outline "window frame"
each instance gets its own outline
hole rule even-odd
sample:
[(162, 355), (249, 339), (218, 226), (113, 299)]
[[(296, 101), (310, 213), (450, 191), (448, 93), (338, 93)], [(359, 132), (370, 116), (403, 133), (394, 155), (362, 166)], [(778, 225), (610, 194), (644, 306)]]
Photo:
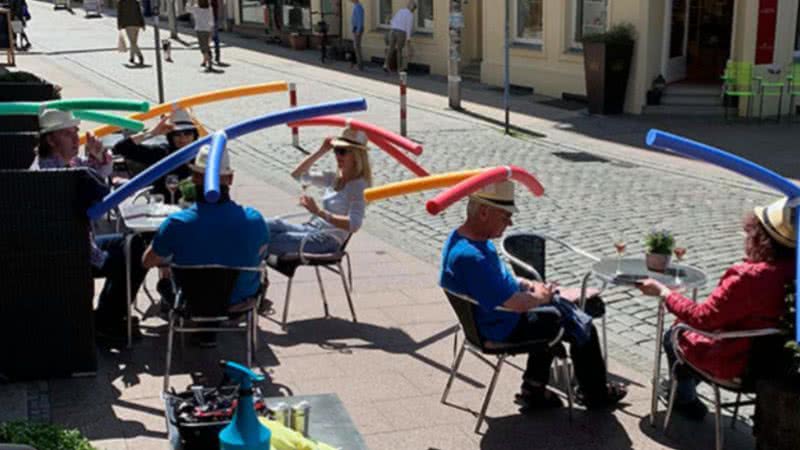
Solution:
[(431, 5), (432, 19), (432, 27), (428, 28), (419, 26), (419, 17), (420, 8), (418, 4), (425, 0), (417, 0), (418, 5), (414, 13), (414, 31), (427, 34), (433, 34), (435, 26), (435, 16), (434, 12), (435, 8), (435, 0), (430, 0)]
[[(584, 36), (583, 31), (583, 20), (585, 12), (583, 0), (571, 0), (571, 5), (570, 16), (571, 28), (567, 30), (569, 31), (568, 42), (568, 50), (583, 50), (583, 43), (575, 39), (577, 31), (580, 29), (582, 38)], [(608, 26), (609, 0), (593, 0), (599, 3), (604, 3), (606, 10), (606, 21), (604, 29), (608, 31)], [(578, 11), (580, 5), (581, 15), (579, 19), (578, 15)]]
[[(541, 23), (542, 29), (542, 37), (538, 38), (523, 38), (518, 36), (518, 20), (519, 2), (522, 0), (514, 0), (511, 12), (511, 25), (513, 30), (512, 37), (512, 42), (514, 43), (526, 45), (543, 46), (544, 42), (544, 8), (545, 0), (538, 0), (540, 2), (542, 10), (542, 19)], [(535, 2), (536, 0), (530, 0)]]
[(376, 29), (386, 30), (390, 29), (390, 23), (394, 13), (394, 8), (392, 0), (389, 1), (390, 9), (390, 13), (388, 16), (388, 20), (385, 24), (381, 22), (381, 12), (382, 0), (375, 0), (375, 17)]

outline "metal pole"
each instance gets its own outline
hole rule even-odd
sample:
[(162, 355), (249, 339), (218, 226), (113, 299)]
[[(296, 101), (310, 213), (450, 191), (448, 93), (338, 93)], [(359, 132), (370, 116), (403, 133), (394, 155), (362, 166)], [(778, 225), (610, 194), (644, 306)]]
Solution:
[(510, 134), (509, 127), (510, 129), (510, 54), (510, 7), (509, 0), (505, 0), (505, 25), (504, 48), (504, 98), (505, 120), (505, 134)]
[(407, 102), (406, 98), (407, 88), (407, 72), (401, 72), (400, 75), (400, 132), (401, 136), (406, 137), (407, 135)]
[(457, 110), (461, 109), (461, 80), (459, 68), (461, 57), (460, 49), (461, 37), (461, 31), (464, 25), (464, 19), (462, 11), (462, 4), (461, 0), (451, 0), (450, 4), (449, 31), (450, 42), (448, 68), (448, 89), (449, 107)]
[(175, 0), (168, 0), (168, 23), (170, 31), (170, 37), (174, 39), (178, 38), (176, 18)]
[(155, 1), (153, 4), (154, 14), (154, 30), (155, 50), (156, 62), (157, 82), (159, 103), (164, 103), (164, 97), (163, 74), (160, 47), (160, 12), (159, 1)]
[[(297, 107), (297, 96), (296, 87), (295, 83), (289, 83), (290, 107), (294, 108)], [(299, 127), (291, 127), (292, 145), (296, 147), (300, 147), (299, 138)]]

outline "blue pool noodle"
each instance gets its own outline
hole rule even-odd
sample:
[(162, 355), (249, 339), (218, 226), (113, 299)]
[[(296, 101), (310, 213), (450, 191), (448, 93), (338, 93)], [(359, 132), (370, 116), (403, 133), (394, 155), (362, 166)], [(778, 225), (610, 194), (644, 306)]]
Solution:
[(207, 202), (216, 203), (220, 197), (220, 174), (222, 159), (225, 151), (228, 138), (224, 130), (219, 130), (212, 135), (211, 146), (208, 156), (207, 167), (204, 176), (204, 195)]

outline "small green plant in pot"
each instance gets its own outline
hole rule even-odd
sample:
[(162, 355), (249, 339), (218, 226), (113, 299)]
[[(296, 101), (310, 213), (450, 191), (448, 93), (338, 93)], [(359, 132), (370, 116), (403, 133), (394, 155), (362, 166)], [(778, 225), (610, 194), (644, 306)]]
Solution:
[(647, 269), (657, 272), (664, 272), (669, 264), (674, 244), (674, 237), (670, 231), (662, 229), (663, 230), (653, 230), (645, 236), (646, 260)]

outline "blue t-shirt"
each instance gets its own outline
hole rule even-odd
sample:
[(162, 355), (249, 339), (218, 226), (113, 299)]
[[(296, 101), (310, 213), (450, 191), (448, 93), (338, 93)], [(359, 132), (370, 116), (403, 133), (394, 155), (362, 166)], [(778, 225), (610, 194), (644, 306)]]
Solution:
[(352, 31), (355, 33), (359, 33), (363, 32), (364, 28), (364, 10), (362, 5), (360, 3), (354, 4), (351, 17)]
[(506, 341), (522, 315), (513, 312), (495, 311), (496, 307), (501, 305), (520, 290), (519, 282), (501, 261), (495, 247), (491, 241), (474, 241), (464, 237), (454, 230), (444, 244), (440, 277), (440, 286), (455, 293), (467, 296), (477, 301), (480, 305), (474, 309), (478, 330), (484, 340), (499, 341)]
[[(195, 265), (214, 264), (238, 267), (258, 267), (263, 257), (259, 253), (262, 247), (268, 243), (269, 237), (268, 229), (261, 214), (253, 208), (241, 206), (232, 201), (223, 201), (218, 203), (197, 203), (189, 208), (170, 215), (162, 224), (152, 242), (153, 251), (162, 258), (171, 257), (174, 264), (181, 265)], [(257, 292), (260, 281), (258, 272), (245, 271), (240, 274), (230, 300), (232, 304), (243, 301)]]

